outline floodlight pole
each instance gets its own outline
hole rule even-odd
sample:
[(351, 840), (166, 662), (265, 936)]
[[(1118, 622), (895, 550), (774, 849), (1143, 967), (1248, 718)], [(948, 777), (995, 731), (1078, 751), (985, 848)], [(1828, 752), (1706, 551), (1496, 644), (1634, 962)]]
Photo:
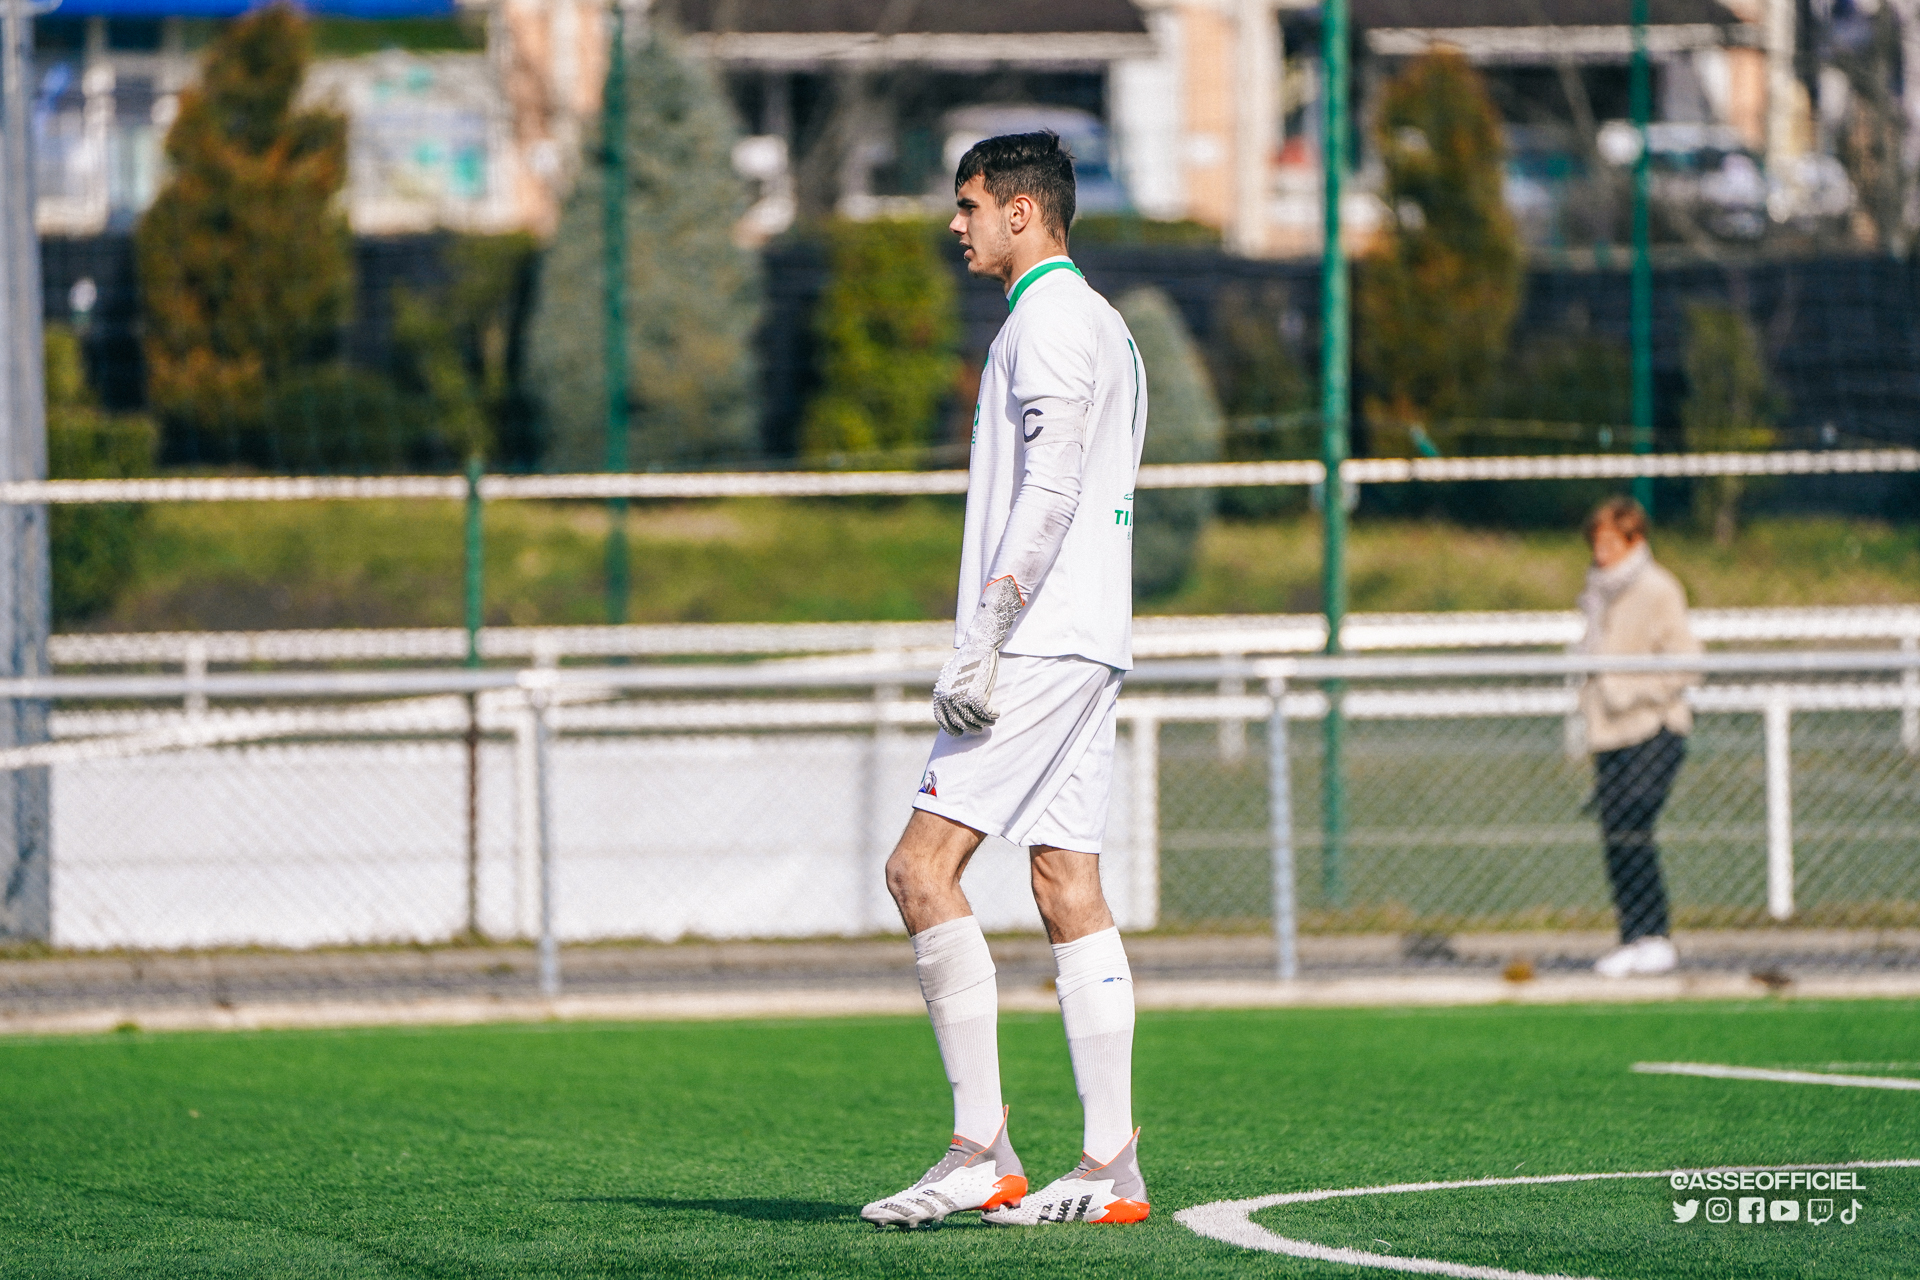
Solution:
[[(1342, 652), (1341, 631), (1347, 604), (1345, 488), (1340, 467), (1349, 454), (1349, 307), (1347, 266), (1341, 236), (1341, 195), (1347, 159), (1348, 39), (1347, 0), (1322, 0), (1323, 119), (1322, 420), (1323, 604), (1327, 630), (1326, 653)], [(1322, 876), (1327, 905), (1336, 906), (1343, 900), (1342, 851), (1346, 823), (1343, 762), (1343, 684), (1328, 683), (1328, 709), (1324, 720)]]
[[(609, 67), (604, 91), (602, 144), (604, 151), (603, 221), (604, 257), (606, 440), (606, 471), (617, 474), (628, 470), (629, 401), (626, 321), (624, 317), (626, 285), (626, 237), (625, 202), (627, 178), (625, 154), (626, 128), (626, 16), (624, 0), (615, 0), (610, 15)], [(608, 501), (609, 527), (605, 552), (606, 614), (609, 626), (625, 623), (629, 583), (626, 498), (615, 498)]]
[[(1639, 144), (1632, 171), (1633, 191), (1631, 279), (1632, 413), (1632, 451), (1639, 455), (1653, 452), (1652, 285), (1649, 249), (1650, 229), (1650, 72), (1646, 34), (1649, 0), (1632, 0), (1632, 55), (1630, 75), (1630, 109)], [(1632, 493), (1651, 516), (1654, 507), (1652, 478), (1643, 476), (1633, 480)]]
[[(43, 480), (46, 475), (45, 413), (41, 285), (30, 150), (28, 74), (32, 64), (32, 19), (27, 0), (0, 0), (0, 480)], [(0, 773), (0, 938), (51, 940), (49, 772), (40, 766)], [(47, 675), (47, 639), (50, 615), (47, 507), (10, 505), (0, 512), (0, 676), (27, 677)], [(0, 746), (26, 746), (47, 739), (47, 704), (43, 701), (14, 700), (0, 705)]]

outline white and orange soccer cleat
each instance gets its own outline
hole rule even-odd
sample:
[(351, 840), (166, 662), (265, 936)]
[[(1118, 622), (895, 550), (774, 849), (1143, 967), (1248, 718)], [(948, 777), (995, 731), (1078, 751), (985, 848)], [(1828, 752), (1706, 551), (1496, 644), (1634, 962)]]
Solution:
[(1052, 1224), (1080, 1221), (1101, 1224), (1137, 1223), (1149, 1217), (1149, 1203), (1137, 1159), (1138, 1128), (1118, 1155), (1101, 1165), (1085, 1154), (1074, 1171), (1012, 1205), (983, 1213), (982, 1222), (1008, 1226)]
[(894, 1225), (909, 1229), (941, 1221), (951, 1214), (976, 1210), (993, 1210), (1020, 1203), (1029, 1183), (1006, 1135), (1006, 1117), (1004, 1109), (1002, 1123), (990, 1144), (980, 1145), (955, 1134), (947, 1153), (916, 1184), (897, 1194), (869, 1204), (861, 1212), (861, 1217), (879, 1227)]

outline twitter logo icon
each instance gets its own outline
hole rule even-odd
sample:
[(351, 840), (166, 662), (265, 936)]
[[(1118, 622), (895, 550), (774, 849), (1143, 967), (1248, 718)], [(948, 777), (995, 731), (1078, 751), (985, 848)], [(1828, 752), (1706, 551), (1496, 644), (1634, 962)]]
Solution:
[(1699, 1203), (1697, 1199), (1690, 1199), (1684, 1203), (1678, 1202), (1672, 1202), (1672, 1207), (1676, 1223), (1688, 1223), (1694, 1219), (1698, 1211)]

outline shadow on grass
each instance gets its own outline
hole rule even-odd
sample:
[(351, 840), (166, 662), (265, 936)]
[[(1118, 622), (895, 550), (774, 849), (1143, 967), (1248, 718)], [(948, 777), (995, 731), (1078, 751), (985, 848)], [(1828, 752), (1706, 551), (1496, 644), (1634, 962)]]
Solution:
[(835, 1221), (858, 1222), (859, 1205), (767, 1198), (689, 1199), (634, 1196), (570, 1197), (565, 1203), (623, 1205), (659, 1210), (701, 1211), (761, 1222), (792, 1222), (813, 1223)]

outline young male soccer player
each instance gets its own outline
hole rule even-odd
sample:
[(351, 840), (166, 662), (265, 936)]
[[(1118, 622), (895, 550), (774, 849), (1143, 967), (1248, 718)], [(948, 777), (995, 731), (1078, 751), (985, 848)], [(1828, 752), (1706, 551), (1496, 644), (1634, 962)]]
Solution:
[[(972, 273), (1000, 280), (1011, 313), (990, 349), (976, 408), (956, 625), (956, 649), (934, 686), (934, 713), (940, 727), (908, 825), (887, 865), (887, 883), (912, 936), (918, 974), (954, 1098), (954, 1136), (946, 1154), (914, 1186), (865, 1207), (867, 1221), (911, 1227), (975, 1209), (990, 1223), (1137, 1222), (1149, 1215), (1131, 1118), (1132, 983), (1127, 958), (1101, 890), (1098, 868), (1108, 806), (1117, 696), (1131, 660), (1131, 508), (1147, 418), (1146, 377), (1119, 313), (1089, 287), (1065, 252), (1076, 197), (1071, 157), (1050, 132), (989, 138), (965, 153), (956, 175), (958, 213), (952, 223)], [(1006, 1129), (998, 1063), (996, 968), (960, 884), (962, 871), (987, 833), (1029, 846), (1034, 895), (1056, 955), (1058, 996), (1085, 1122), (1082, 1160), (1072, 1171), (1032, 1195)]]

